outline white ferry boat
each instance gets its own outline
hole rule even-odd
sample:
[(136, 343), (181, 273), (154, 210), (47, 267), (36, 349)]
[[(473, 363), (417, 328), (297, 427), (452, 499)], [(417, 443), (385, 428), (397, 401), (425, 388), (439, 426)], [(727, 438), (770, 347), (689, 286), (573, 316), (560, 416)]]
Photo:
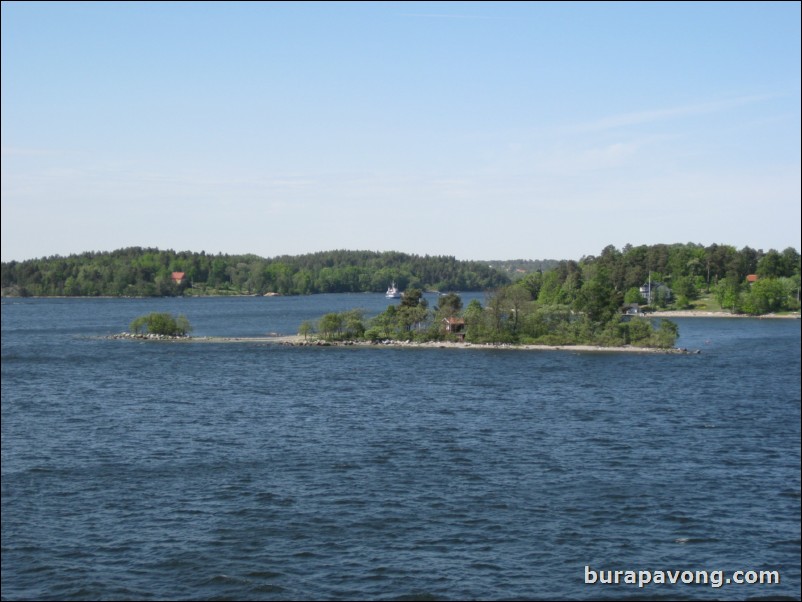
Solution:
[(396, 286), (394, 280), (389, 288), (388, 288), (385, 297), (389, 299), (398, 299), (401, 295)]

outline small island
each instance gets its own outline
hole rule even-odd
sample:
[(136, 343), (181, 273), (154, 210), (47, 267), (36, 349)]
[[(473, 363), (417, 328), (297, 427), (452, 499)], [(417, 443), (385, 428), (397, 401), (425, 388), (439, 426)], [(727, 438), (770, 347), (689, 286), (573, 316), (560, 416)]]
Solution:
[(182, 315), (177, 316), (164, 312), (152, 312), (152, 313), (138, 317), (131, 322), (129, 327), (130, 331), (115, 335), (114, 338), (156, 339), (161, 340), (170, 339), (187, 339), (192, 328), (186, 316)]
[(316, 323), (306, 321), (300, 325), (294, 344), (363, 344), (449, 346), (500, 346), (543, 349), (569, 347), (576, 349), (673, 350), (680, 332), (676, 324), (663, 318), (655, 328), (653, 320), (639, 312), (629, 314), (629, 308), (622, 306), (618, 295), (601, 285), (585, 289), (587, 294), (577, 295), (573, 302), (546, 304), (536, 302), (524, 284), (518, 283), (498, 289), (489, 295), (484, 306), (477, 300), (472, 300), (464, 309), (461, 297), (455, 293), (441, 294), (436, 307), (430, 308), (420, 289), (406, 290), (398, 305), (389, 305), (385, 311), (368, 320), (359, 309), (323, 315)]
[[(459, 293), (440, 294), (432, 308), (420, 288), (409, 288), (381, 313), (369, 316), (361, 309), (329, 313), (314, 321), (306, 321), (299, 325), (296, 335), (285, 336), (274, 333), (265, 336), (221, 337), (214, 336), (190, 337), (191, 327), (186, 317), (154, 312), (131, 321), (130, 331), (111, 336), (115, 339), (221, 343), (277, 344), (297, 346), (356, 346), (520, 349), (635, 352), (696, 353), (676, 346), (679, 330), (677, 324), (665, 318), (698, 316), (707, 317), (776, 317), (799, 318), (799, 311), (752, 314), (736, 313), (700, 297), (695, 309), (678, 309), (676, 305), (666, 307), (673, 293), (665, 284), (650, 277), (643, 286), (622, 292), (605, 269), (528, 274), (513, 283), (487, 292), (484, 304), (475, 298), (465, 308)], [(749, 289), (750, 299), (757, 299), (766, 287)], [(784, 305), (789, 305), (789, 294), (775, 295)], [(776, 303), (771, 309), (786, 309)]]

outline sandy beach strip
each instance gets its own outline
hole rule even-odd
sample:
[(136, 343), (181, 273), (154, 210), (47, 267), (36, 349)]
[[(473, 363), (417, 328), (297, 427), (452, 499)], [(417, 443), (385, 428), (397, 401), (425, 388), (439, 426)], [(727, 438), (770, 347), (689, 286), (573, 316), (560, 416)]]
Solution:
[(644, 316), (651, 318), (664, 318), (668, 319), (675, 318), (693, 318), (697, 317), (710, 318), (739, 318), (762, 319), (800, 319), (800, 312), (784, 314), (766, 314), (757, 316), (744, 314), (735, 314), (730, 312), (722, 311), (688, 310), (673, 310), (671, 311), (659, 311), (649, 312)]

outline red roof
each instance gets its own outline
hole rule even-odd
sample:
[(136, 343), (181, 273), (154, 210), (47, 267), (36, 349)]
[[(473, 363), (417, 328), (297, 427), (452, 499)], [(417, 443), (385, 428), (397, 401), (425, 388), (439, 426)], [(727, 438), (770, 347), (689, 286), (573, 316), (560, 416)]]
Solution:
[(750, 274), (746, 276), (746, 280), (751, 283), (756, 281), (758, 280), (758, 276), (755, 274)]
[(183, 280), (185, 276), (185, 272), (173, 272), (171, 276), (172, 280)]

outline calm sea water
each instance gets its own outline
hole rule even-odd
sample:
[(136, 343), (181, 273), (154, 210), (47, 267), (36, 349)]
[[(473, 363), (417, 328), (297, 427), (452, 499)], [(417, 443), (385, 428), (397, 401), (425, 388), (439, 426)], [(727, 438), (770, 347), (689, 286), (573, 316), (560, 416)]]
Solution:
[[(182, 344), (117, 341), (97, 337), (125, 330), (132, 319), (151, 310), (185, 313), (199, 335), (240, 336), (295, 332), (300, 321), (359, 306), (374, 314), (388, 305), (381, 295), (325, 295), (295, 298), (111, 300), (2, 300), (2, 599), (230, 599), (746, 599), (773, 596), (800, 598), (800, 322), (796, 320), (679, 319), (682, 346), (702, 349), (701, 355), (673, 356), (535, 351), (368, 348), (295, 348), (263, 344)], [(781, 585), (675, 586), (585, 585), (585, 565), (595, 570), (778, 570)]]

